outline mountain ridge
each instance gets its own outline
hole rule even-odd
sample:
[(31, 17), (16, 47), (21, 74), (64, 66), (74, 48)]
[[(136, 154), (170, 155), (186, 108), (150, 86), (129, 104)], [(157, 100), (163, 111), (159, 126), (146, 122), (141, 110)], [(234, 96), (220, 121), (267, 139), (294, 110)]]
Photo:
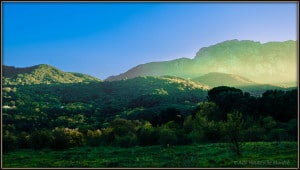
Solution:
[(125, 72), (115, 76), (108, 77), (105, 81), (112, 81), (141, 76), (159, 76), (168, 75), (186, 78), (193, 78), (201, 76), (210, 72), (219, 72), (229, 74), (236, 74), (259, 83), (277, 83), (297, 81), (296, 69), (297, 57), (296, 51), (297, 53), (296, 41), (291, 40), (280, 42), (270, 42), (264, 43), (248, 40), (233, 40), (229, 40), (206, 47), (203, 47), (198, 51), (193, 59), (183, 58), (167, 61), (145, 63), (134, 67)]

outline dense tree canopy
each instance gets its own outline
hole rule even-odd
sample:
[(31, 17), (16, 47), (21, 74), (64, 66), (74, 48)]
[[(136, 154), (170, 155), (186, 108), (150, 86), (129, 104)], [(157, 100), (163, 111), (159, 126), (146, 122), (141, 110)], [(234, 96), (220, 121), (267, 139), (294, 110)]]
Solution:
[[(44, 148), (61, 149), (78, 146), (88, 145), (92, 146), (105, 145), (113, 145), (127, 147), (138, 145), (144, 146), (161, 144), (165, 146), (183, 144), (228, 141), (224, 136), (236, 135), (230, 129), (238, 128), (238, 142), (246, 141), (297, 140), (297, 89), (289, 90), (272, 90), (266, 91), (259, 97), (255, 97), (248, 93), (236, 88), (223, 86), (206, 91), (183, 80), (170, 77), (162, 78), (144, 77), (116, 82), (97, 82), (86, 84), (64, 84), (9, 86), (3, 86), (3, 143), (5, 152), (21, 148), (29, 148), (40, 149)], [(232, 113), (241, 113), (245, 125), (239, 128), (237, 124), (233, 123)], [(147, 86), (148, 82), (152, 86)]]

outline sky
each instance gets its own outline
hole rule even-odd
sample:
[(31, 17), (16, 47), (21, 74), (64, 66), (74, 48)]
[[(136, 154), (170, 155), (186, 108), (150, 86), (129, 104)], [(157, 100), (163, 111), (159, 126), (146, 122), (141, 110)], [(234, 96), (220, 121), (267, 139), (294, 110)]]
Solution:
[(165, 61), (184, 57), (189, 58), (194, 58), (199, 49), (232, 39), (258, 41), (262, 43), (273, 41), (297, 40), (298, 34), (298, 19), (297, 2), (255, 2), (242, 2), (238, 3), (228, 2), (134, 2), (3, 2), (2, 7), (2, 37), (2, 64), (18, 67), (27, 67), (39, 64), (48, 64), (68, 72), (77, 72), (91, 75), (104, 80), (109, 76), (122, 73), (137, 65), (155, 61)]

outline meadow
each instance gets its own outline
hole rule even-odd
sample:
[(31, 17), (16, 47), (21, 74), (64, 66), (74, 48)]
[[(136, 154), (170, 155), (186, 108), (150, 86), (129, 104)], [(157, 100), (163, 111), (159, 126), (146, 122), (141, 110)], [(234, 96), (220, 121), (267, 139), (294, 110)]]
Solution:
[(176, 146), (163, 146), (159, 145), (142, 147), (138, 146), (126, 148), (109, 146), (88, 147), (90, 146), (68, 148), (62, 151), (56, 151), (49, 149), (36, 150), (30, 149), (23, 149), (3, 154), (3, 168), (58, 168), (62, 167), (67, 168), (101, 168), (108, 167), (131, 168), (170, 168), (174, 167), (181, 168), (223, 168), (227, 167), (246, 168), (294, 168), (298, 167), (298, 147), (297, 142), (246, 142), (241, 144), (241, 155), (239, 156), (232, 152), (228, 143), (196, 144)]

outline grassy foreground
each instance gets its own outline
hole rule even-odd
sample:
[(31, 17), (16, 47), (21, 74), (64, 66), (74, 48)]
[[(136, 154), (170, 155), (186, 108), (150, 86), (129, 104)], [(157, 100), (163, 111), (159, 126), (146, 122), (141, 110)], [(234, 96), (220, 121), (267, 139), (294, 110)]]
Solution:
[(37, 168), (66, 167), (64, 168), (76, 167), (80, 168), (85, 167), (90, 167), (94, 168), (101, 167), (161, 167), (200, 167), (284, 167), (282, 168), (292, 167), (296, 168), (298, 165), (298, 149), (297, 142), (251, 142), (247, 143), (243, 143), (241, 148), (242, 154), (240, 157), (231, 152), (228, 145), (219, 143), (210, 144), (162, 147), (163, 146), (134, 147), (130, 148), (108, 147), (101, 146), (99, 147), (82, 147), (72, 148), (62, 151), (54, 151), (47, 149), (36, 151), (29, 149), (20, 150), (8, 153), (3, 155), (3, 168)]

